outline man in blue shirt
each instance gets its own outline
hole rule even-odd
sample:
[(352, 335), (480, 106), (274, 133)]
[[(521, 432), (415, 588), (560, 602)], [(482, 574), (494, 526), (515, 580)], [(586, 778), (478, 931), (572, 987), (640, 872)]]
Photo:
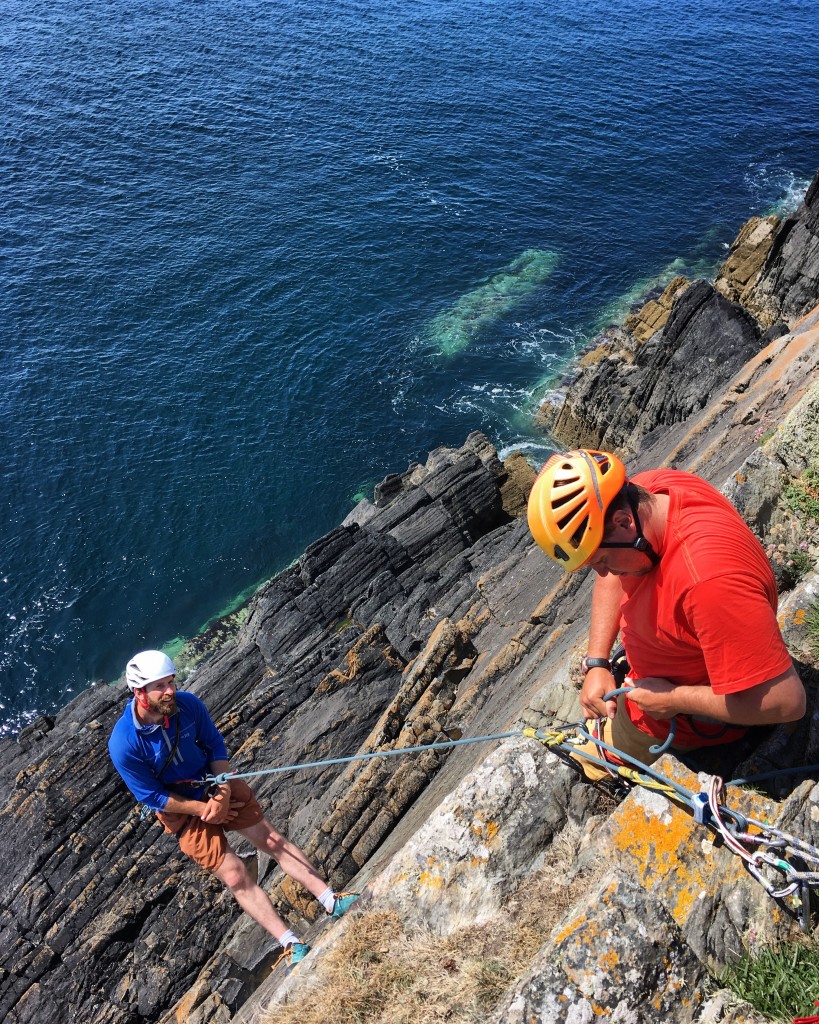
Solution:
[(239, 778), (214, 787), (182, 781), (230, 771), (225, 744), (204, 703), (193, 694), (175, 689), (175, 665), (162, 651), (150, 650), (139, 653), (127, 664), (126, 682), (133, 695), (112, 733), (107, 747), (114, 766), (135, 798), (156, 812), (166, 831), (178, 836), (181, 850), (228, 886), (242, 909), (279, 941), (293, 964), (304, 958), (311, 947), (299, 940), (276, 912), (267, 894), (251, 877), (245, 865), (228, 844), (225, 831), (237, 831), (261, 851), (273, 857), (285, 873), (313, 894), (329, 915), (339, 919), (358, 897), (355, 893), (335, 894), (298, 847), (276, 832), (268, 822), (250, 788)]

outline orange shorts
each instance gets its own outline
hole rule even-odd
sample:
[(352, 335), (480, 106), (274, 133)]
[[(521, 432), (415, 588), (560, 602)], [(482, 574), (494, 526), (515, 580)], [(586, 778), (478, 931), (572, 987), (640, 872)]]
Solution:
[(202, 867), (210, 871), (218, 870), (224, 859), (228, 846), (225, 832), (241, 830), (251, 827), (263, 819), (263, 812), (251, 789), (243, 780), (230, 780), (232, 799), (245, 802), (245, 806), (239, 809), (237, 816), (228, 823), (217, 825), (206, 823), (194, 816), (182, 814), (157, 812), (157, 816), (166, 832), (178, 835), (180, 850)]

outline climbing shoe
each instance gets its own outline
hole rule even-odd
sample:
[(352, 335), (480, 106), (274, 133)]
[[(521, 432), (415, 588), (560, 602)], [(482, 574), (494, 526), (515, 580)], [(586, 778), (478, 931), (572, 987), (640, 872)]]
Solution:
[(310, 944), (298, 942), (288, 946), (285, 952), (290, 952), (290, 961), (291, 965), (299, 962), (307, 956), (311, 949)]
[(297, 942), (289, 944), (283, 948), (278, 958), (272, 966), (271, 970), (275, 970), (282, 961), (287, 961), (289, 967), (298, 963), (305, 958), (312, 948), (306, 943)]
[(333, 919), (340, 919), (358, 899), (360, 894), (351, 892), (341, 893), (336, 895), (333, 908), (331, 915)]

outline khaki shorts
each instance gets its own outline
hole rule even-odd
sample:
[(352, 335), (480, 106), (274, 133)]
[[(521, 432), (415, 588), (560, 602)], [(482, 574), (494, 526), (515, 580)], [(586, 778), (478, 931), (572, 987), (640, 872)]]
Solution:
[[(604, 719), (602, 738), (604, 742), (648, 765), (652, 764), (660, 755), (650, 751), (650, 746), (661, 745), (662, 741), (638, 729), (631, 721), (624, 707), (625, 698), (622, 694), (617, 697), (617, 713), (614, 719)], [(610, 777), (609, 773), (601, 766), (582, 757), (576, 758), (588, 780), (597, 781)], [(586, 752), (599, 759), (603, 757), (612, 758), (609, 752), (599, 750), (591, 740), (575, 747), (579, 751)], [(698, 748), (688, 746), (676, 745), (670, 750), (685, 753)], [(637, 767), (625, 760), (626, 767)]]
[(210, 871), (215, 871), (221, 866), (228, 848), (225, 832), (242, 830), (251, 827), (263, 819), (263, 812), (250, 787), (241, 780), (230, 780), (232, 799), (245, 802), (245, 806), (239, 809), (237, 816), (227, 824), (217, 825), (206, 823), (192, 815), (158, 812), (157, 816), (166, 832), (178, 835), (180, 850), (202, 867)]

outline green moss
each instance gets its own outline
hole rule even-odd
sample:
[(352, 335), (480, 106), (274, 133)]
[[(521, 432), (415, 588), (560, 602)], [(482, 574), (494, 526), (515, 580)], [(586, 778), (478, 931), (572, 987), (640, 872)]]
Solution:
[(796, 1016), (810, 1016), (816, 1011), (815, 1002), (819, 997), (819, 947), (813, 942), (792, 942), (776, 946), (763, 947), (753, 953), (746, 953), (735, 963), (726, 968), (719, 976), (719, 981), (765, 1016), (779, 1020), (790, 1020)]

